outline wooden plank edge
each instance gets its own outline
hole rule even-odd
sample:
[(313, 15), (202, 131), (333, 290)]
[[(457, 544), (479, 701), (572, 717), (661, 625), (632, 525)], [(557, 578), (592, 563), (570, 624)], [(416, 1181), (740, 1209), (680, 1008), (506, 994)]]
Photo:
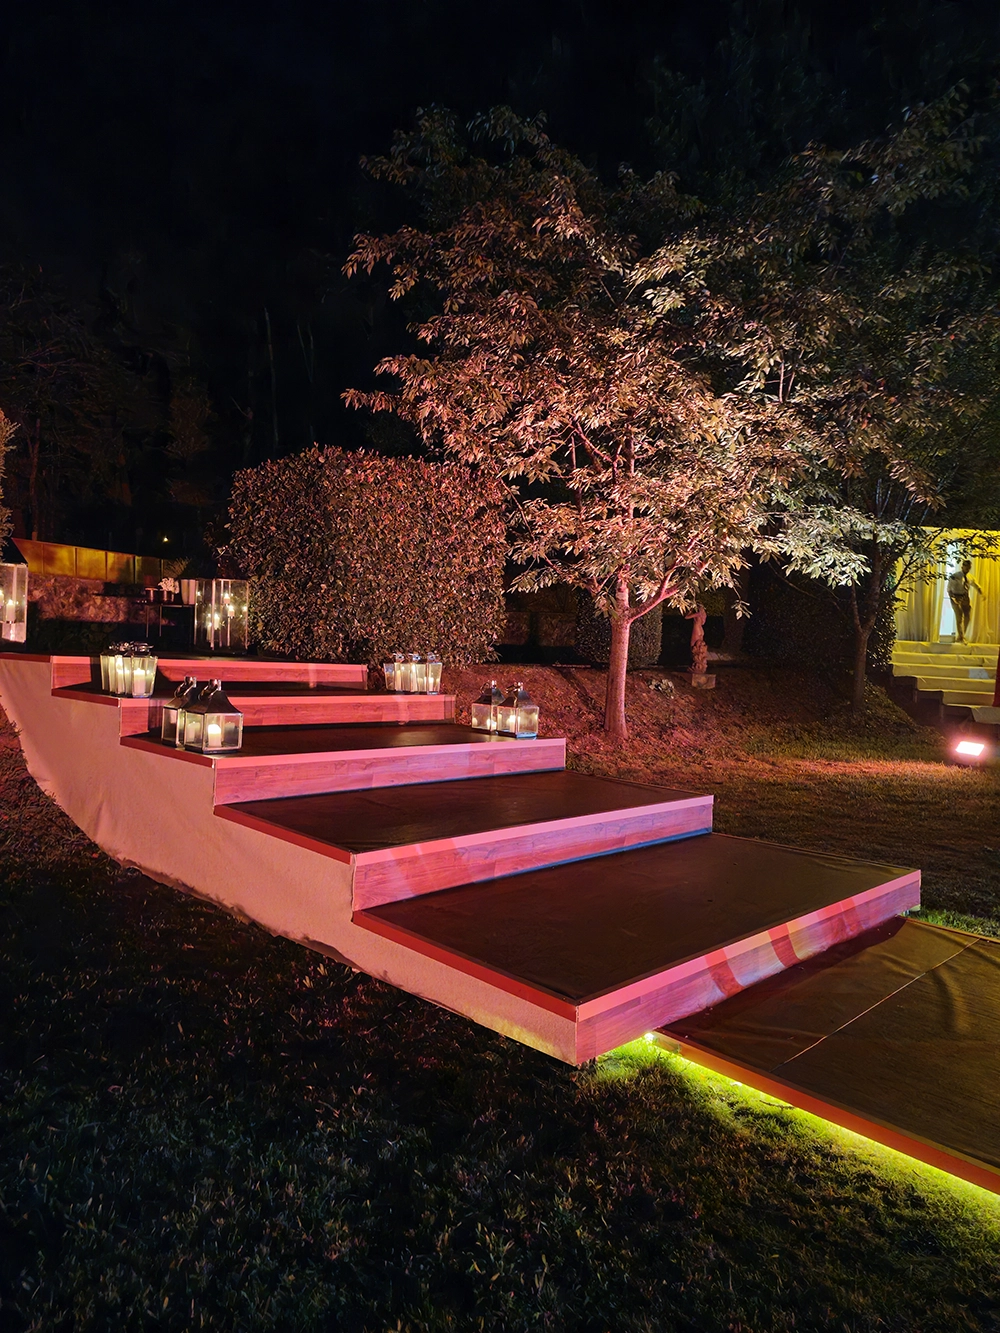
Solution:
[(662, 1048), (731, 1079), (885, 1146), (994, 1193), (1000, 1194), (1000, 1171), (954, 1150), (945, 1149), (927, 1140), (853, 1110), (843, 1104), (822, 1098), (793, 1083), (778, 1079), (758, 1069), (729, 1060), (687, 1039), (675, 1036), (668, 1027), (654, 1032), (654, 1038)]
[[(355, 854), (358, 867), (373, 866), (387, 862), (398, 863), (403, 852), (415, 859), (445, 852), (495, 843), (582, 830), (615, 821), (636, 822), (643, 816), (651, 817), (689, 810), (699, 810), (707, 806), (712, 809), (712, 798), (690, 798), (677, 802), (665, 802), (633, 807), (629, 806), (580, 816), (514, 825), (420, 843), (399, 845)], [(614, 850), (637, 850), (642, 847), (711, 832), (711, 820), (708, 826), (662, 837), (653, 837), (642, 843), (625, 843)], [(599, 849), (589, 854), (585, 851), (565, 857), (559, 862), (544, 865), (568, 863), (608, 854), (608, 849)]]
[[(834, 944), (854, 937), (878, 922), (850, 922), (847, 918), (859, 908), (881, 900), (892, 901), (892, 907), (882, 919), (887, 919), (919, 905), (920, 871), (910, 871), (905, 875), (785, 922), (761, 929), (752, 935), (737, 937), (717, 946), (709, 952), (690, 956), (644, 978), (581, 1001), (579, 1015), (581, 1022), (659, 989), (668, 977), (678, 982), (703, 970), (732, 969), (745, 956), (770, 944), (780, 966), (771, 974), (804, 961)], [(844, 925), (847, 933), (800, 954), (791, 943), (791, 935), (803, 935), (811, 929), (838, 918)], [(733, 994), (765, 978), (762, 974), (742, 984), (734, 977)], [(791, 955), (781, 958), (785, 941), (791, 945)], [(905, 891), (912, 887), (912, 899)]]
[(526, 1000), (554, 1015), (576, 1021), (577, 1007), (570, 1001), (478, 962), (462, 954), (431, 942), (402, 928), (387, 923), (375, 918), (368, 918), (363, 911), (352, 914), (353, 924), (462, 973), (484, 982), (520, 999)]
[[(412, 756), (430, 757), (487, 753), (496, 745), (502, 745), (506, 751), (512, 745), (518, 753), (552, 749), (565, 750), (565, 739), (551, 738), (541, 742), (505, 738), (501, 741), (479, 742), (459, 742), (448, 744), (421, 746), (382, 747), (371, 749), (315, 751), (258, 756), (236, 754), (219, 756), (221, 762), (227, 770), (246, 767), (295, 766), (342, 760), (348, 762), (398, 758)], [(421, 780), (417, 785), (423, 785), (426, 780)]]
[(121, 737), (119, 744), (123, 747), (140, 750), (158, 755), (167, 759), (173, 759), (208, 767), (214, 766), (214, 757), (181, 748), (165, 746), (161, 743), (149, 740), (141, 736), (127, 735)]
[(53, 698), (62, 699), (89, 704), (117, 707), (123, 702), (123, 697), (82, 691), (71, 686), (60, 686), (51, 688), (51, 694)]
[(342, 864), (351, 865), (353, 858), (351, 853), (332, 845), (275, 825), (269, 821), (223, 805), (216, 805), (213, 809), (214, 815), (249, 828), (266, 835), (321, 855)]

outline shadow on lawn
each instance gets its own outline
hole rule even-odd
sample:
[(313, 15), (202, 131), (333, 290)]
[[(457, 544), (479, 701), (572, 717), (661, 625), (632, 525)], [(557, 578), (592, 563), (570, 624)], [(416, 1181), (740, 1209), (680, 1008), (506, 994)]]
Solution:
[(1000, 1310), (1000, 1206), (988, 1196), (809, 1123), (795, 1113), (639, 1047), (577, 1072), (117, 866), (91, 846), (24, 777), (8, 732), (0, 757), (0, 1060), (0, 1329), (104, 1329), (490, 1330), (942, 1330), (994, 1328)]

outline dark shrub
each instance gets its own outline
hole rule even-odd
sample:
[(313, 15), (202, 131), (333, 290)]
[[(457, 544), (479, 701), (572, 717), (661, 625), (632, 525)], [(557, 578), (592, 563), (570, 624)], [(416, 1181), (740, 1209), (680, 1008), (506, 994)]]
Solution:
[(452, 663), (491, 659), (504, 625), (503, 583), (505, 532), (498, 493), (483, 488), (467, 467), (314, 447), (298, 455), (236, 473), (230, 509), (228, 554), (251, 582), (251, 637), (262, 650), (305, 659), (353, 659), (377, 663), (395, 651), (436, 651)]

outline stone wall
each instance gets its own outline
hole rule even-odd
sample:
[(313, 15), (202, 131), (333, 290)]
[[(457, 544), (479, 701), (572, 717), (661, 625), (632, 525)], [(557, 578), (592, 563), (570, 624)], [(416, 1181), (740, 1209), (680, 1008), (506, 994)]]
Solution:
[(134, 615), (129, 596), (123, 594), (123, 585), (73, 576), (30, 574), (28, 588), (28, 599), (39, 619), (114, 624), (127, 624)]

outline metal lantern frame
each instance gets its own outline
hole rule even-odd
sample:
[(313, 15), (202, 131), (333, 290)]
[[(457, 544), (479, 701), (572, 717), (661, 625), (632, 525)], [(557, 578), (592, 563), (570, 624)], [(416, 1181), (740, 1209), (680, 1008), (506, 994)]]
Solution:
[(396, 653), (393, 660), (382, 664), (387, 692), (429, 694), (439, 694), (443, 664), (438, 654), (428, 653), (424, 659), (417, 653), (406, 654)]
[(539, 712), (538, 706), (531, 698), (523, 683), (518, 681), (511, 689), (498, 710), (498, 723), (497, 730), (501, 734), (522, 739), (533, 739), (537, 737)]
[(195, 677), (185, 676), (183, 681), (178, 687), (173, 697), (163, 705), (161, 716), (161, 738), (165, 743), (172, 744), (179, 748), (183, 748), (183, 725), (182, 718), (187, 704), (194, 701), (197, 696), (198, 685)]
[(28, 584), (28, 566), (22, 563), (0, 563), (0, 639), (10, 642), (25, 642), (27, 634)]
[(148, 643), (120, 643), (112, 646), (100, 656), (102, 690), (121, 697), (148, 698), (152, 697), (155, 685), (158, 657)]
[(243, 714), (235, 708), (222, 689), (222, 680), (213, 679), (194, 702), (186, 705), (183, 711), (183, 745), (185, 749), (210, 754), (233, 752), (241, 748), (243, 731)]
[(497, 734), (499, 709), (504, 704), (504, 695), (495, 679), (484, 685), (482, 695), (472, 704), (471, 717), (472, 729)]

